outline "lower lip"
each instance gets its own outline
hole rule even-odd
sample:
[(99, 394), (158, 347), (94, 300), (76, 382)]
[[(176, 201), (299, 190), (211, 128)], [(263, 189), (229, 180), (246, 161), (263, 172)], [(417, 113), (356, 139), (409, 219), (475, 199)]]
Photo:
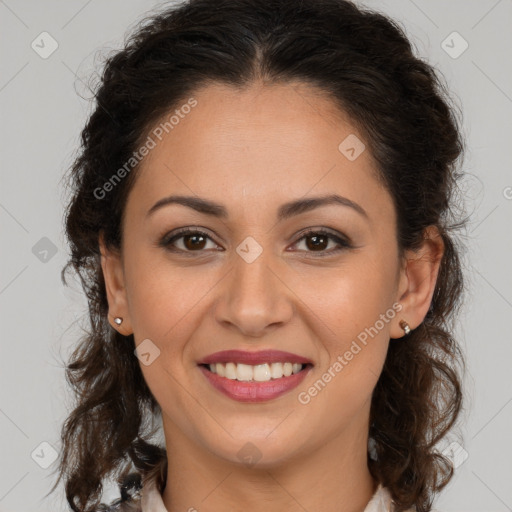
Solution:
[(276, 398), (297, 387), (311, 370), (312, 366), (308, 365), (299, 372), (290, 376), (263, 382), (251, 381), (241, 381), (229, 379), (212, 372), (203, 366), (199, 367), (210, 383), (217, 389), (232, 399), (243, 402), (260, 402), (270, 400)]

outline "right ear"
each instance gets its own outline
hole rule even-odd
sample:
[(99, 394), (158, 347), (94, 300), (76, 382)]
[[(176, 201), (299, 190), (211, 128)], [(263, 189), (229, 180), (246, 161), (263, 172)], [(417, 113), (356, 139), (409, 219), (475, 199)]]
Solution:
[[(101, 230), (99, 237), (99, 244), (101, 255), (101, 264), (104, 278), (109, 310), (108, 318), (111, 326), (123, 335), (127, 336), (133, 333), (132, 327), (128, 310), (124, 272), (120, 251), (108, 249), (104, 241), (104, 234)], [(123, 320), (121, 325), (117, 325), (114, 321), (114, 317), (121, 317)]]

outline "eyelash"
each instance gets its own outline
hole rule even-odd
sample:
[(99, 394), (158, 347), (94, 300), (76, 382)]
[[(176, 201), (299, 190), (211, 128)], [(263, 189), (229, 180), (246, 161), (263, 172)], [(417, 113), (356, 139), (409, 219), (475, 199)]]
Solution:
[[(334, 250), (324, 251), (319, 251), (319, 255), (315, 255), (315, 251), (304, 251), (312, 254), (315, 257), (325, 257), (339, 252), (345, 250), (353, 248), (353, 245), (347, 240), (324, 229), (310, 229), (305, 232), (302, 235), (293, 245), (297, 244), (304, 239), (312, 235), (323, 235), (336, 242), (340, 246)], [(189, 254), (197, 252), (200, 253), (206, 251), (203, 249), (196, 251), (185, 250), (173, 248), (172, 245), (175, 241), (187, 235), (200, 235), (213, 241), (214, 241), (207, 233), (199, 229), (183, 228), (176, 232), (170, 237), (167, 235), (163, 237), (159, 245), (163, 247), (168, 251), (176, 253)]]

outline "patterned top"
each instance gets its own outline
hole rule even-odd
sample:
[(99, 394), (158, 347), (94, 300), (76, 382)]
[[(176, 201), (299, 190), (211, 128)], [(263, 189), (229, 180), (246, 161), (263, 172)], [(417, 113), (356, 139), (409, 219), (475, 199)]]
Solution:
[[(145, 487), (138, 488), (131, 498), (125, 501), (118, 500), (110, 505), (104, 512), (168, 512), (163, 502), (162, 496), (154, 484), (154, 482), (148, 482)], [(379, 484), (375, 492), (363, 512), (392, 512), (395, 510), (392, 498), (388, 489)], [(408, 509), (408, 512), (415, 512), (415, 507)]]

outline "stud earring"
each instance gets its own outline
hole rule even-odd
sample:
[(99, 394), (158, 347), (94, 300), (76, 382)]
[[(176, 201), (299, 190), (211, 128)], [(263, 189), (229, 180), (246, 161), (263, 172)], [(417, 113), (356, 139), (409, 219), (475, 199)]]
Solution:
[(117, 325), (121, 325), (121, 324), (123, 321), (123, 319), (119, 317), (115, 317), (114, 320), (114, 321)]
[(404, 331), (406, 335), (410, 333), (411, 331), (410, 327), (406, 321), (402, 320), (399, 323), (400, 326)]

